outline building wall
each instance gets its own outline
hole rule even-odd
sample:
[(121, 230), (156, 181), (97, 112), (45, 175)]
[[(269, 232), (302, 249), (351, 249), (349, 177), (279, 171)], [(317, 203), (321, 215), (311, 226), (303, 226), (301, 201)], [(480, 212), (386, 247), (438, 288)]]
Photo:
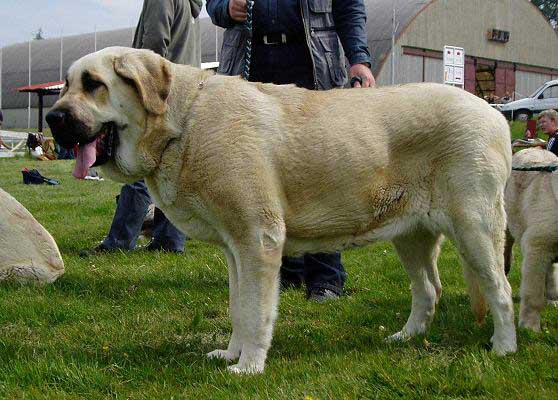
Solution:
[[(28, 113), (28, 108), (18, 108), (16, 109), (4, 109), (2, 110), (4, 118), (3, 128), (10, 129), (16, 129), (25, 130), (27, 129)], [(31, 125), (30, 129), (36, 132), (38, 123), (38, 108), (31, 108)], [(44, 106), (43, 111), (43, 129), (49, 128), (44, 119), (50, 108)]]
[[(552, 79), (552, 76), (544, 74), (520, 71), (516, 71), (516, 81), (515, 98), (518, 99), (526, 97), (530, 95), (538, 88), (544, 83)], [(558, 79), (555, 76), (554, 79)]]
[[(395, 70), (395, 84), (400, 84), (418, 82), (430, 82), (443, 83), (443, 63), (441, 59), (404, 54), (400, 45), (396, 45)], [(389, 56), (383, 66), (376, 79), (379, 85), (391, 85), (391, 56)]]
[[(466, 55), (550, 68), (558, 68), (558, 36), (536, 7), (526, 0), (439, 0), (433, 2), (411, 22), (400, 38), (398, 45), (442, 51), (444, 45), (450, 45), (464, 47)], [(489, 41), (486, 37), (486, 32), (493, 29), (510, 31), (510, 39), (507, 44)]]
[[(421, 82), (423, 79), (423, 66), (422, 57), (406, 55), (402, 54), (402, 50), (401, 46), (396, 46), (395, 63), (395, 84), (401, 84), (415, 82)], [(391, 84), (391, 55), (388, 56), (380, 73), (376, 78), (377, 84), (384, 86)]]

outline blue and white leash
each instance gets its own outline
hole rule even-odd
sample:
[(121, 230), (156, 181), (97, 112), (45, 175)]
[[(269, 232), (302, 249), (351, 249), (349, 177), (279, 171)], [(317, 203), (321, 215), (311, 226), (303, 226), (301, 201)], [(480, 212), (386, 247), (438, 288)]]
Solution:
[(512, 170), (517, 171), (524, 171), (541, 172), (545, 172), (550, 173), (554, 172), (558, 169), (558, 165), (552, 164), (548, 165), (543, 165), (537, 166), (523, 167), (519, 166), (515, 167), (512, 167)]
[(254, 0), (247, 0), (247, 18), (245, 22), (245, 26), (247, 33), (246, 45), (245, 49), (244, 60), (244, 67), (242, 75), (243, 78), (248, 81), (250, 76), (250, 70), (252, 47), (252, 41), (253, 27), (252, 22), (253, 12)]

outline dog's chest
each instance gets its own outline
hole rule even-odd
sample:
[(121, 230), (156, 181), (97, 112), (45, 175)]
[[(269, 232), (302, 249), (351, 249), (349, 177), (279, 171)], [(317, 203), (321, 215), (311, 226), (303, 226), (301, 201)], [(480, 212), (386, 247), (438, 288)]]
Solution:
[(186, 207), (171, 205), (169, 206), (164, 206), (163, 211), (172, 223), (190, 238), (217, 244), (222, 244), (222, 239), (220, 234), (215, 228), (214, 224), (210, 223), (204, 215), (206, 211), (197, 207)]
[(196, 195), (183, 193), (179, 196), (176, 192), (171, 201), (163, 195), (158, 189), (165, 186), (158, 184), (157, 181), (146, 178), (146, 182), (151, 196), (155, 205), (163, 211), (168, 219), (179, 229), (190, 238), (213, 243), (219, 245), (223, 243), (222, 238), (215, 226), (213, 219), (202, 201)]

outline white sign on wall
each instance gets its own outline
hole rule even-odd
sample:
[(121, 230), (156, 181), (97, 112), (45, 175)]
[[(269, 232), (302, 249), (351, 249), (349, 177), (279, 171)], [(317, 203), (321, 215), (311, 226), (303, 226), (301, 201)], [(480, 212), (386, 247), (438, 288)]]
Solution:
[(444, 70), (444, 83), (454, 85), (464, 86), (464, 80), (465, 56), (464, 49), (460, 47), (450, 46), (444, 46), (443, 52)]

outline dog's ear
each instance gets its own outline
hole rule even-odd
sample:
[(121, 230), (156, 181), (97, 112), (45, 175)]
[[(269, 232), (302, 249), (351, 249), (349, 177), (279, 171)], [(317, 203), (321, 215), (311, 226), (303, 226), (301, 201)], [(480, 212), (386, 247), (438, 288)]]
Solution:
[(115, 72), (126, 80), (132, 81), (138, 93), (145, 108), (149, 113), (159, 115), (165, 113), (167, 105), (166, 101), (170, 91), (172, 76), (171, 67), (169, 62), (156, 54), (145, 51), (133, 51), (116, 58), (113, 63)]

